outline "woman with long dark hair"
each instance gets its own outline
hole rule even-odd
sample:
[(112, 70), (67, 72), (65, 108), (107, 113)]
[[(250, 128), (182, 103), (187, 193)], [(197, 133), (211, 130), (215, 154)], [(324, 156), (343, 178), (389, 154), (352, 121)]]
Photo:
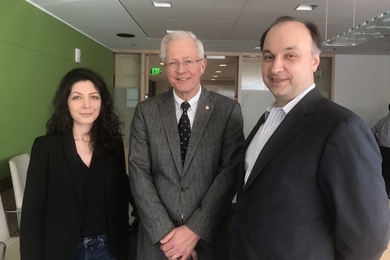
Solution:
[(70, 71), (62, 79), (53, 100), (53, 111), (46, 125), (47, 135), (36, 138), (33, 144), (24, 197), (20, 232), (21, 258), (25, 260), (79, 259), (86, 260), (127, 260), (129, 239), (128, 204), (129, 186), (125, 168), (125, 161), (120, 122), (114, 111), (113, 101), (105, 83), (99, 74), (85, 68), (78, 68)]

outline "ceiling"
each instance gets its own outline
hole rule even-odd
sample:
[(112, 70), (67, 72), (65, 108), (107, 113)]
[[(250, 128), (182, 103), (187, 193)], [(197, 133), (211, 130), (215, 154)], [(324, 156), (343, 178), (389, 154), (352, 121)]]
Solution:
[[(151, 0), (26, 0), (59, 19), (110, 49), (147, 50), (158, 50), (162, 38), (166, 34), (165, 30), (190, 30), (203, 42), (205, 50), (209, 52), (260, 52), (254, 47), (259, 46), (260, 36), (267, 28), (271, 22), (281, 15), (289, 15), (311, 20), (318, 25), (323, 39), (330, 38), (383, 13), (390, 10), (390, 0), (313, 0), (308, 3), (317, 6), (313, 11), (297, 11), (293, 9), (300, 3), (308, 4), (300, 0), (195, 0), (167, 0), (172, 4), (172, 8), (157, 8), (153, 6)], [(322, 49), (324, 54), (353, 54), (390, 55), (390, 36), (384, 38), (355, 46), (345, 47), (338, 47), (333, 51)], [(133, 38), (122, 38), (115, 35), (118, 33), (129, 33), (136, 36)]]

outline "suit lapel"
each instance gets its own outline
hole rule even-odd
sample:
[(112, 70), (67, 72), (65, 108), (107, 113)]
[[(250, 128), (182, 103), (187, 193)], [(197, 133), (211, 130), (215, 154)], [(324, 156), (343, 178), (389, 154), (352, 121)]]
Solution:
[(162, 102), (159, 105), (159, 110), (164, 129), (172, 155), (174, 162), (178, 172), (181, 173), (182, 169), (180, 145), (180, 139), (179, 137), (177, 121), (173, 93), (172, 94), (173, 89), (170, 91), (166, 92), (162, 98)]
[(249, 187), (261, 172), (267, 164), (273, 157), (285, 144), (305, 127), (307, 123), (305, 117), (307, 114), (314, 113), (317, 105), (320, 99), (323, 98), (319, 92), (316, 88), (311, 91), (289, 112), (265, 145), (262, 150), (257, 159), (250, 175), (244, 187), (243, 192)]
[(197, 149), (201, 139), (205, 131), (208, 122), (213, 112), (214, 108), (214, 103), (211, 96), (210, 92), (206, 89), (202, 87), (201, 94), (199, 98), (198, 104), (195, 116), (194, 121), (191, 128), (191, 134), (183, 170), (183, 176), (186, 171)]
[(64, 151), (65, 155), (70, 171), (78, 200), (79, 200), (81, 207), (83, 204), (83, 194), (82, 179), (80, 165), (80, 158), (79, 160), (72, 133), (64, 136)]
[(265, 122), (265, 113), (263, 113), (263, 114), (258, 121), (248, 136), (243, 146), (243, 153), (241, 157), (239, 169), (239, 185), (238, 192), (240, 193), (242, 190), (244, 186), (244, 181), (246, 172), (245, 169), (245, 152), (247, 149), (250, 143), (262, 124)]

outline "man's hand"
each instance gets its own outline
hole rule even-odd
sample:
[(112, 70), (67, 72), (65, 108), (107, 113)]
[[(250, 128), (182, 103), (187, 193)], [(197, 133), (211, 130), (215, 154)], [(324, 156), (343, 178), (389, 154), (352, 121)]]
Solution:
[(198, 260), (198, 257), (196, 252), (195, 249), (191, 252), (191, 253), (190, 257), (192, 258), (188, 258), (194, 260)]
[(162, 251), (164, 251), (165, 256), (169, 259), (175, 260), (180, 258), (181, 260), (192, 259), (197, 260), (197, 254), (194, 249), (198, 242), (200, 237), (184, 225), (179, 227), (175, 228), (169, 233), (160, 241), (161, 245), (160, 247)]

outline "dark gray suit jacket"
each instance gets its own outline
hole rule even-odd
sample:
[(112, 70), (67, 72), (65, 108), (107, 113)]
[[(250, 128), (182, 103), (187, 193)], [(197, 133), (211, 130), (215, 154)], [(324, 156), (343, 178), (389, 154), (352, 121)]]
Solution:
[[(237, 210), (234, 226), (231, 253), (231, 259), (257, 260), (262, 259), (316, 260), (345, 259), (368, 260), (379, 259), (388, 244), (389, 226), (389, 206), (381, 171), (381, 160), (378, 147), (370, 130), (362, 120), (352, 112), (322, 97), (318, 90), (314, 89), (307, 94), (287, 115), (261, 151), (248, 180), (244, 187), (244, 156), (241, 157)], [(264, 120), (263, 115), (244, 144), (246, 149)]]
[(141, 222), (138, 233), (137, 259), (165, 259), (159, 241), (174, 228), (184, 224), (194, 232), (201, 237), (196, 249), (200, 259), (213, 259), (213, 244), (215, 235), (221, 231), (219, 225), (232, 201), (237, 189), (237, 180), (239, 157), (239, 152), (244, 141), (243, 132), (243, 121), (239, 103), (203, 88), (202, 90), (193, 124), (184, 166), (182, 166), (180, 152), (180, 143), (173, 94), (172, 90), (138, 104), (133, 119), (131, 127), (129, 161), (130, 184), (134, 199), (140, 214)]

